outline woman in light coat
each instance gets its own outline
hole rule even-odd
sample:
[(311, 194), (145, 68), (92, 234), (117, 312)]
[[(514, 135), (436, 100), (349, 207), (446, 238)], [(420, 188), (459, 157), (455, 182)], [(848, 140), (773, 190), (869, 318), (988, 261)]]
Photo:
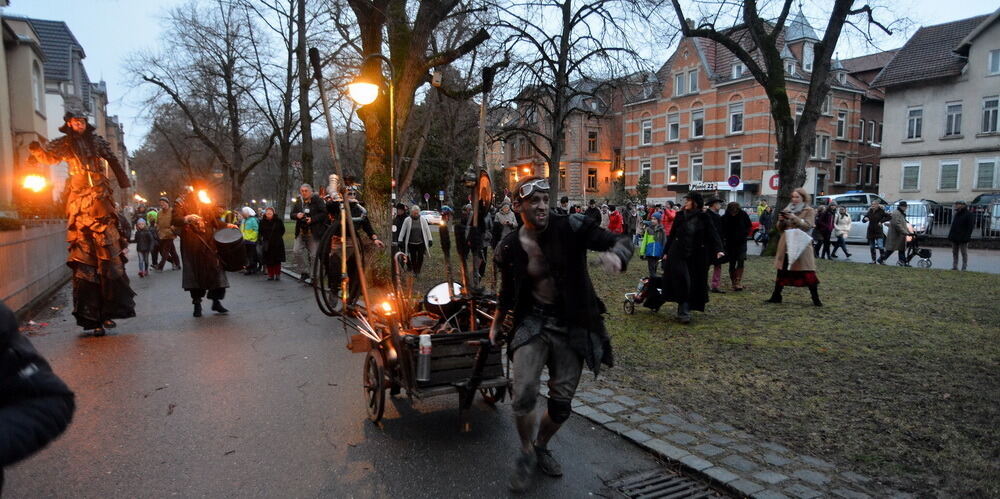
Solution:
[[(427, 253), (432, 245), (431, 233), (427, 221), (420, 214), (420, 208), (416, 205), (412, 205), (410, 212), (410, 216), (405, 218), (400, 229), (398, 241), (400, 247), (406, 255), (410, 268), (417, 277), (420, 274), (425, 254)], [(414, 227), (414, 223), (419, 225), (419, 231)]]
[(808, 205), (809, 194), (801, 187), (794, 190), (791, 196), (791, 202), (778, 214), (777, 228), (781, 233), (775, 258), (775, 265), (777, 272), (774, 289), (771, 298), (765, 301), (769, 303), (782, 303), (782, 291), (785, 286), (808, 287), (811, 293), (812, 301), (815, 306), (822, 306), (818, 293), (818, 287), (819, 281), (816, 275), (815, 253), (807, 246), (795, 261), (789, 262), (787, 258), (788, 231), (795, 229), (808, 233), (814, 229), (815, 225), (816, 211)]
[(846, 207), (840, 207), (838, 212), (835, 216), (834, 221), (834, 230), (833, 235), (836, 239), (833, 249), (830, 256), (836, 259), (836, 253), (838, 249), (842, 250), (847, 258), (851, 258), (851, 253), (847, 250), (846, 239), (850, 232), (852, 224), (851, 217), (847, 212)]

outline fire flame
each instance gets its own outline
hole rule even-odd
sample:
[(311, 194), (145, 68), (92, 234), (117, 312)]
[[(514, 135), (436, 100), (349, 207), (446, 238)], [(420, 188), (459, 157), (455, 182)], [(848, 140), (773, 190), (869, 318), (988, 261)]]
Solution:
[(198, 201), (204, 204), (211, 204), (211, 200), (206, 190), (202, 189), (197, 192)]
[(147, 201), (147, 199), (138, 194), (135, 194), (133, 197), (135, 200), (141, 203), (146, 203)]
[(390, 315), (393, 313), (393, 309), (391, 304), (387, 301), (382, 301), (381, 306), (382, 312), (386, 315)]
[(36, 193), (41, 191), (46, 188), (47, 183), (47, 179), (40, 175), (34, 174), (30, 174), (25, 176), (23, 183), (23, 187)]

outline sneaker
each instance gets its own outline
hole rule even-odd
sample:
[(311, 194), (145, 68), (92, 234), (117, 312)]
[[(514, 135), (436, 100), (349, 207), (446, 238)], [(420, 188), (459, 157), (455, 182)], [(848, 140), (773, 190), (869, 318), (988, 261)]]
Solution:
[(522, 453), (516, 461), (513, 472), (510, 478), (509, 486), (511, 491), (518, 493), (526, 491), (530, 484), (533, 472), (537, 465), (537, 458), (535, 453)]
[(536, 455), (538, 468), (545, 474), (552, 477), (559, 477), (563, 474), (560, 463), (554, 458), (549, 450), (545, 448), (534, 446)]

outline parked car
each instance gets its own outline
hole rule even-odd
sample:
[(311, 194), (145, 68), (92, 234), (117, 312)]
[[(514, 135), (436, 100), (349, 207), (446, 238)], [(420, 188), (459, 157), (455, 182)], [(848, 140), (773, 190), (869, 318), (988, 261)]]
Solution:
[(991, 227), (995, 222), (997, 213), (992, 213), (995, 209), (990, 206), (996, 206), (1000, 201), (1000, 192), (990, 192), (981, 194), (975, 197), (969, 205), (969, 210), (974, 214), (976, 222), (975, 226), (981, 228), (984, 236), (991, 230), (998, 230)]
[(761, 230), (760, 218), (758, 214), (754, 211), (753, 213), (747, 213), (751, 221), (751, 227), (748, 233), (747, 237), (751, 239), (757, 240), (756, 236), (758, 231)]
[[(937, 209), (938, 203), (930, 200), (905, 200), (908, 206), (906, 212), (907, 220), (913, 226), (915, 233), (920, 234), (931, 235), (933, 231), (934, 213)], [(897, 201), (891, 205), (891, 210), (895, 210), (900, 201)]]
[(420, 216), (426, 220), (428, 224), (433, 225), (439, 225), (442, 219), (440, 213), (435, 210), (425, 210), (420, 212)]
[(873, 200), (877, 200), (881, 205), (888, 205), (889, 203), (875, 193), (852, 192), (850, 193), (832, 195), (816, 196), (815, 201), (816, 205), (827, 205), (834, 201), (837, 205), (848, 206), (869, 206)]

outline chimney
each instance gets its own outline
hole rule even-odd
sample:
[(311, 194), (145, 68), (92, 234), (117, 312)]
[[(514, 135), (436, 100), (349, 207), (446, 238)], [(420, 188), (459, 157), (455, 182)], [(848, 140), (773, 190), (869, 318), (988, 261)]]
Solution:
[(686, 19), (685, 18), (685, 23), (686, 23), (689, 29), (695, 29), (696, 26), (693, 20), (694, 19), (688, 18)]

